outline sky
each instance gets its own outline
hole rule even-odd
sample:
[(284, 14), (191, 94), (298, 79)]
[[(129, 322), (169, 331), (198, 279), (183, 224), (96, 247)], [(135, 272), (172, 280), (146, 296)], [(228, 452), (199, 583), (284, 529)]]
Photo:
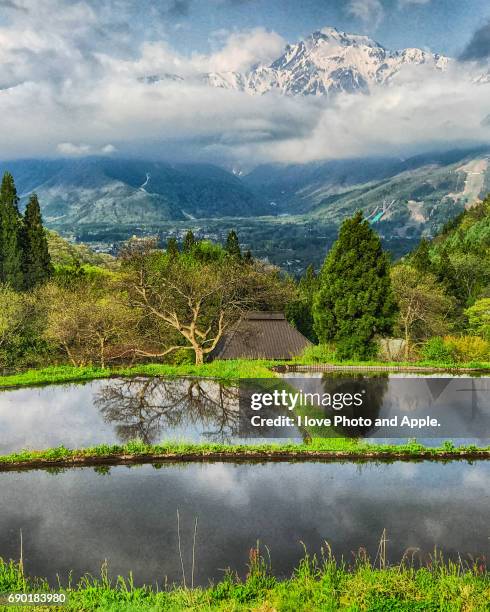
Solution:
[[(490, 137), (490, 85), (475, 85), (469, 75), (487, 72), (490, 55), (490, 3), (486, 0), (135, 0), (0, 0), (0, 157), (4, 159), (88, 155), (130, 155), (173, 159), (188, 158), (244, 166), (268, 161), (299, 162), (377, 154), (405, 155), (433, 148), (445, 148), (487, 142)], [(374, 91), (368, 96), (341, 95), (333, 101), (274, 95), (255, 96), (198, 85), (188, 77), (201, 73), (232, 70), (246, 72), (256, 63), (268, 64), (281, 55), (286, 44), (300, 39), (327, 25), (349, 32), (368, 35), (389, 49), (417, 47), (457, 58), (443, 75), (422, 70), (404, 75), (392, 86)], [(145, 76), (167, 73), (181, 75), (185, 81), (152, 85), (143, 81)]]

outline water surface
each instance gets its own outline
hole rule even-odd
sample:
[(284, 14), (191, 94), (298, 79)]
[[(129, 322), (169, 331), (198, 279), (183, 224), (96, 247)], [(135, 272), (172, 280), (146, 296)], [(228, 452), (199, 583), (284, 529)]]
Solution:
[(455, 559), (459, 552), (465, 559), (490, 554), (489, 493), (490, 462), (416, 463), (399, 463), (374, 465), (305, 463), (237, 464), (226, 463), (166, 465), (157, 469), (150, 465), (135, 467), (112, 467), (107, 475), (90, 468), (73, 469), (57, 474), (40, 471), (0, 473), (0, 556), (18, 558), (20, 529), (23, 535), (25, 563), (28, 573), (48, 576), (53, 582), (59, 573), (64, 581), (71, 569), (76, 577), (86, 572), (97, 573), (106, 558), (112, 574), (133, 572), (137, 583), (182, 579), (178, 552), (176, 511), (180, 512), (183, 553), (188, 580), (190, 575), (194, 519), (199, 518), (196, 551), (196, 582), (204, 585), (222, 577), (224, 568), (230, 567), (244, 576), (249, 549), (259, 541), (270, 549), (273, 572), (279, 577), (288, 576), (303, 554), (302, 541), (311, 553), (318, 552), (323, 541), (327, 540), (336, 555), (348, 559), (363, 545), (374, 558), (382, 530), (387, 529), (389, 558), (395, 562), (409, 549), (420, 549), (423, 558), (436, 547)]

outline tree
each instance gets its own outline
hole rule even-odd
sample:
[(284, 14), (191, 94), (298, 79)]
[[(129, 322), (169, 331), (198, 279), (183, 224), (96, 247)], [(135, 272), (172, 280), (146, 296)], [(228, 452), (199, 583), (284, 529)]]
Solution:
[(9, 360), (8, 355), (9, 351), (9, 347), (21, 331), (25, 320), (22, 294), (15, 292), (12, 288), (2, 283), (0, 286), (0, 363), (7, 363)]
[(188, 230), (184, 238), (183, 245), (183, 252), (186, 253), (191, 253), (193, 249), (196, 244), (196, 240), (192, 230)]
[(3, 177), (0, 189), (0, 282), (7, 283), (14, 289), (21, 289), (23, 284), (22, 264), (21, 235), (20, 237), (22, 219), (18, 209), (18, 197), (13, 177), (10, 173), (6, 172)]
[(225, 248), (226, 252), (231, 256), (236, 258), (241, 261), (242, 255), (237, 234), (234, 230), (231, 230), (227, 237)]
[(65, 286), (50, 282), (44, 289), (44, 298), (49, 306), (45, 334), (46, 339), (60, 347), (73, 365), (77, 366), (95, 363), (104, 368), (109, 361), (132, 354), (135, 345), (130, 337), (134, 329), (134, 316), (111, 287), (106, 287), (103, 277), (94, 280), (83, 279), (76, 285)]
[(310, 264), (301, 278), (298, 284), (298, 298), (287, 305), (286, 312), (287, 319), (304, 335), (313, 342), (317, 342), (318, 339), (314, 329), (313, 306), (314, 297), (318, 287), (318, 277), (312, 265)]
[(45, 232), (43, 226), (40, 208), (37, 196), (34, 193), (30, 198), (25, 211), (22, 233), (22, 266), (24, 277), (24, 288), (30, 289), (46, 281), (53, 273), (53, 268), (48, 248), (48, 244)]
[(468, 318), (470, 331), (481, 336), (490, 342), (490, 298), (486, 297), (476, 301), (474, 305), (467, 309), (466, 309), (465, 313)]
[(391, 277), (395, 297), (399, 307), (397, 326), (405, 341), (405, 356), (408, 360), (413, 342), (423, 340), (435, 335), (442, 335), (448, 332), (450, 327), (450, 316), (454, 308), (454, 300), (446, 294), (444, 290), (437, 282), (433, 275), (422, 273), (413, 266), (405, 264), (399, 264), (392, 269)]
[(161, 324), (169, 333), (168, 337), (175, 341), (171, 345), (166, 338), (160, 351), (137, 350), (137, 354), (150, 357), (162, 357), (184, 347), (194, 351), (196, 365), (203, 363), (205, 356), (212, 352), (227, 329), (248, 309), (270, 307), (281, 307), (289, 297), (290, 285), (282, 281), (276, 270), (261, 263), (244, 266), (229, 256), (221, 247), (205, 242), (196, 244), (192, 253), (184, 252), (177, 257), (170, 257), (164, 252), (156, 250), (154, 241), (149, 240), (146, 249), (136, 248), (130, 242), (121, 254), (126, 274), (123, 283), (129, 294), (129, 305), (140, 313), (141, 320)]
[(430, 249), (430, 243), (426, 238), (422, 238), (417, 249), (413, 253), (410, 258), (410, 262), (415, 268), (421, 272), (430, 272), (431, 268)]
[(174, 257), (178, 255), (179, 253), (179, 249), (178, 244), (176, 238), (172, 237), (170, 237), (167, 242), (167, 247), (166, 251), (169, 256)]
[(447, 245), (444, 245), (434, 266), (434, 272), (437, 280), (444, 288), (448, 294), (456, 298), (461, 303), (465, 303), (465, 295), (461, 280), (458, 276), (457, 272), (452, 262)]
[(252, 264), (254, 261), (252, 254), (250, 250), (247, 250), (244, 255), (243, 258), (245, 264)]
[(313, 308), (315, 330), (321, 342), (336, 341), (337, 355), (341, 358), (353, 358), (364, 359), (373, 356), (376, 351), (374, 336), (388, 334), (392, 328), (397, 310), (392, 291), (389, 270), (389, 261), (378, 236), (359, 212), (352, 218), (345, 220), (341, 227), (338, 238), (326, 258), (320, 274), (318, 291), (315, 296)]

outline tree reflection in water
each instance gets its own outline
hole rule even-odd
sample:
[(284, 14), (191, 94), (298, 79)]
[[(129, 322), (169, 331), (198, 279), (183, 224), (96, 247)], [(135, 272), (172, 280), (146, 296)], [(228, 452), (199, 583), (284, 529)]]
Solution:
[(114, 381), (102, 388), (95, 398), (95, 403), (107, 423), (114, 423), (118, 437), (123, 441), (139, 439), (148, 444), (154, 443), (177, 430), (184, 439), (186, 431), (203, 436), (212, 441), (225, 442), (238, 435), (239, 425), (239, 392), (237, 387), (227, 386), (211, 380), (207, 381), (190, 379), (166, 380), (155, 378), (139, 378), (133, 379)]
[(332, 417), (336, 414), (344, 415), (350, 419), (362, 417), (371, 419), (373, 425), (367, 426), (335, 427), (336, 431), (343, 436), (350, 437), (366, 437), (375, 429), (374, 422), (379, 416), (389, 384), (389, 375), (380, 373), (373, 375), (350, 373), (348, 377), (343, 373), (332, 372), (322, 377), (323, 392), (332, 394), (337, 393), (361, 394), (363, 398), (362, 406), (355, 406), (345, 407), (339, 412), (327, 409), (326, 413)]

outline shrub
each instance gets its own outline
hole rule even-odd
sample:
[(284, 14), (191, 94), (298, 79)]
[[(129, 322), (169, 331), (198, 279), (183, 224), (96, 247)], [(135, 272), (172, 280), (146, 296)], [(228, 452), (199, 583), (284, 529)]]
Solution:
[(437, 337), (429, 339), (422, 348), (422, 355), (427, 360), (448, 363), (459, 363), (485, 361), (490, 360), (490, 342), (487, 341), (477, 336), (447, 336), (443, 338)]
[(446, 345), (444, 339), (440, 337), (432, 337), (422, 347), (421, 352), (424, 359), (431, 361), (435, 361), (447, 363), (451, 363), (455, 362), (455, 355), (450, 347)]
[(467, 336), (455, 337), (449, 336), (444, 338), (444, 343), (454, 355), (457, 362), (485, 361), (490, 359), (490, 342), (478, 336)]
[(335, 351), (332, 345), (326, 344), (320, 344), (318, 345), (312, 345), (307, 347), (303, 352), (301, 356), (295, 359), (295, 361), (308, 364), (333, 362), (336, 357)]

